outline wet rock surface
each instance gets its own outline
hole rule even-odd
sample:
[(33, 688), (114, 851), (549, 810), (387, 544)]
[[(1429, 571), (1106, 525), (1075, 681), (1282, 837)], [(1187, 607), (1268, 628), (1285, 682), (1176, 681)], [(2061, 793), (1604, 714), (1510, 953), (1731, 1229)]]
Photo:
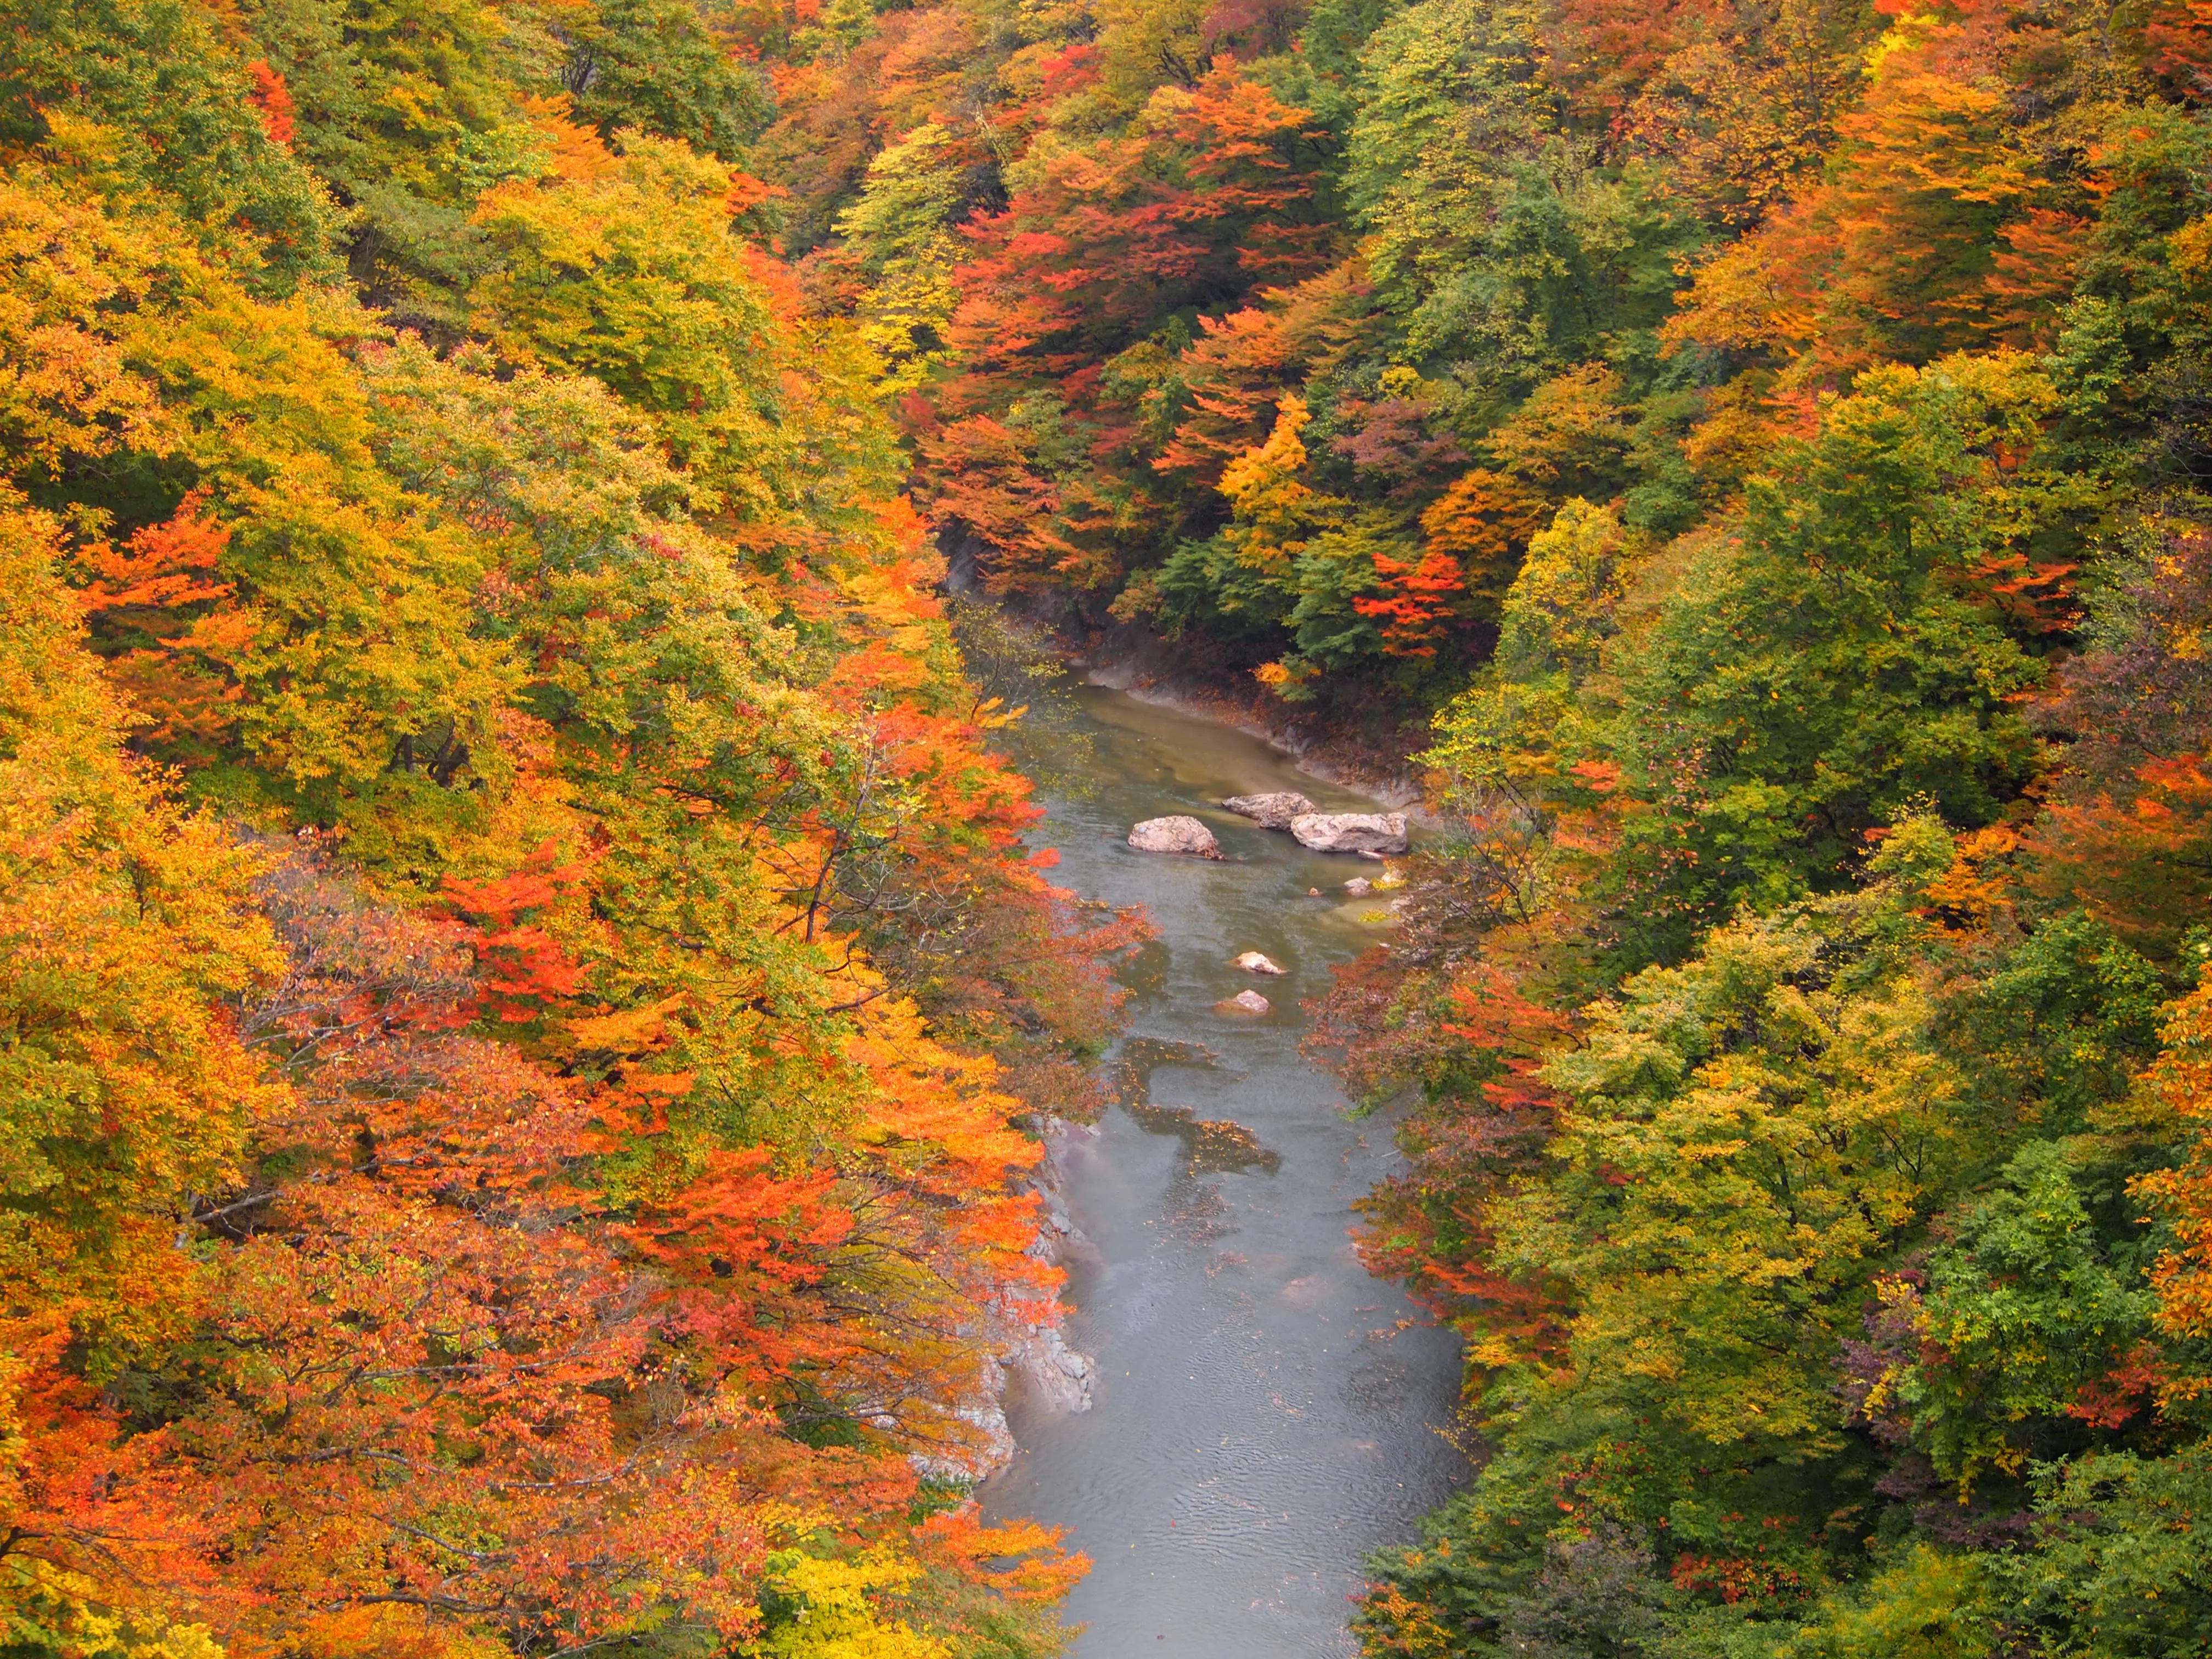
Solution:
[(1295, 817), (1319, 812), (1317, 805), (1304, 793), (1285, 791), (1231, 797), (1220, 803), (1226, 810), (1254, 820), (1265, 829), (1287, 830)]
[(1218, 860), (1221, 855), (1217, 839), (1211, 830), (1195, 817), (1178, 815), (1146, 820), (1134, 824), (1127, 836), (1128, 847), (1141, 852), (1194, 856)]
[(1316, 852), (1390, 854), (1405, 852), (1408, 846), (1407, 820), (1404, 813), (1316, 813), (1301, 814), (1291, 821), (1290, 830), (1302, 846)]
[(1274, 1174), (1281, 1166), (1280, 1154), (1265, 1146), (1253, 1131), (1235, 1121), (1198, 1118), (1193, 1108), (1158, 1106), (1141, 1101), (1128, 1103), (1129, 1113), (1147, 1133), (1173, 1136), (1182, 1143), (1185, 1157), (1183, 1173), (1187, 1176), (1229, 1172)]
[[(1005, 1395), (1017, 1389), (1030, 1408), (1057, 1413), (1079, 1413), (1091, 1410), (1095, 1361), (1068, 1344), (1062, 1323), (1012, 1322), (996, 1363), (998, 1376), (988, 1380), (1000, 1426), (1005, 1424)], [(1062, 1158), (1070, 1143), (1080, 1146), (1096, 1139), (1095, 1128), (1049, 1115), (1039, 1126), (1046, 1155), (1026, 1179), (1041, 1199), (1042, 1224), (1028, 1254), (1060, 1267), (1095, 1254), (1095, 1246), (1068, 1214)], [(1001, 1466), (1015, 1449), (1010, 1431), (1002, 1454), (994, 1459), (992, 1468)]]

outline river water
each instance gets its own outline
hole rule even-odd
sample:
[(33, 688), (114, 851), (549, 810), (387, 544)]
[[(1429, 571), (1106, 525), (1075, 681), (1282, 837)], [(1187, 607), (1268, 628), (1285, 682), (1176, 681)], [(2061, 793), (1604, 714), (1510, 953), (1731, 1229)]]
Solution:
[[(1450, 1420), (1459, 1370), (1455, 1340), (1424, 1323), (1395, 1286), (1366, 1275), (1348, 1243), (1352, 1202), (1393, 1165), (1389, 1119), (1348, 1120), (1334, 1079), (1300, 1058), (1301, 1001), (1327, 989), (1329, 966), (1389, 936), (1372, 901), (1346, 899), (1342, 882), (1382, 867), (1355, 857), (1316, 855), (1214, 805), (1227, 795), (1297, 788), (1328, 810), (1374, 810), (1373, 803), (1297, 771), (1289, 757), (1254, 738), (1105, 690), (1084, 686), (1070, 720), (1090, 739), (1086, 789), (1055, 801), (1033, 841), (1060, 849), (1060, 881), (1088, 897), (1147, 907), (1161, 936), (1127, 967), (1130, 1024), (1112, 1060), (1132, 1091), (1097, 1127), (1062, 1144), (1068, 1212), (1091, 1243), (1070, 1259), (1068, 1343), (1095, 1360), (1092, 1409), (1058, 1413), (1017, 1394), (1008, 1405), (1020, 1452), (983, 1490), (986, 1510), (1065, 1525), (1096, 1565), (1068, 1601), (1079, 1659), (1316, 1659), (1355, 1652), (1346, 1620), (1365, 1551), (1412, 1537), (1417, 1516), (1444, 1498), (1466, 1467), (1436, 1429)], [(1136, 854), (1124, 844), (1132, 822), (1178, 812), (1200, 817), (1221, 840), (1224, 861)], [(1248, 988), (1273, 1002), (1267, 1016), (1223, 1015), (1212, 1005)], [(1231, 965), (1253, 949), (1289, 970), (1284, 978), (1257, 978)]]

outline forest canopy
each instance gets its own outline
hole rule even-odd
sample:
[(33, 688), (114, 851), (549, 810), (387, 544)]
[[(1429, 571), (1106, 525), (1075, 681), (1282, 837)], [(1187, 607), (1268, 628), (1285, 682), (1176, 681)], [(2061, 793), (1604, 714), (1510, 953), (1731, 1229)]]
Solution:
[(771, 87), (718, 20), (684, 6), (64, 4), (14, 8), (0, 40), (0, 1650), (21, 1656), (302, 1656), (1048, 1654), (1065, 1644), (1053, 1607), (1083, 1564), (1040, 1528), (983, 1525), (971, 1499), (1006, 1342), (1058, 1316), (1059, 1273), (1035, 1253), (1039, 1115), (1086, 1107), (1085, 1065), (1115, 1024), (1107, 963), (1142, 924), (1084, 908), (1044, 876), (1030, 788), (985, 743), (1006, 711), (970, 688), (934, 586), (942, 565), (906, 498), (885, 358), (852, 320), (817, 312), (746, 216), (764, 187), (736, 163), (773, 108)]
[(1363, 1102), (1405, 1108), (1407, 1169), (1366, 1202), (1362, 1247), (1466, 1337), (1464, 1439), (1480, 1472), (1412, 1547), (1383, 1553), (1355, 1624), (1372, 1656), (2212, 1653), (2204, 1046), (2212, 933), (2207, 355), (2212, 338), (2212, 16), (2191, 1), (1799, 0), (1322, 0), (1004, 6), (960, 1), (747, 22), (777, 101), (750, 155), (803, 291), (897, 361), (915, 501), (990, 587), (1097, 641), (1154, 635), (1326, 728), (1372, 731), (1378, 706), (1416, 725), (1433, 828), (1408, 864), (1393, 944), (1340, 971), (1316, 1036)]
[(1373, 1572), (1354, 1622), (1369, 1654), (1708, 1656), (2212, 1653), (2212, 15), (2200, 0), (9, 0), (0, 72), (0, 1651), (95, 1659), (1049, 1654), (1074, 1559), (1045, 1530), (978, 1520), (976, 1401), (1006, 1334), (1058, 1317), (1029, 1185), (1040, 1115), (1088, 1110), (1117, 1002), (1109, 965), (1144, 929), (1055, 889), (1024, 838), (1040, 811), (994, 737), (1014, 712), (971, 679), (939, 589), (952, 560), (1005, 599), (1092, 631), (1174, 639), (1194, 663), (1328, 721), (1383, 706), (1419, 726), (1431, 815), (1392, 943), (1341, 969), (1315, 1033), (1363, 1103), (1403, 1108), (1406, 1169), (1365, 1202), (1361, 1249), (1464, 1335), (1472, 1485)]

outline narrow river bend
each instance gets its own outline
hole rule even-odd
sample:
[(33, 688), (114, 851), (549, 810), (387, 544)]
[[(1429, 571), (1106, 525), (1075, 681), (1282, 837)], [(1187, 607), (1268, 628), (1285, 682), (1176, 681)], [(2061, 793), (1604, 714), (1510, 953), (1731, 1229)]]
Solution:
[[(1373, 810), (1373, 803), (1301, 773), (1280, 751), (1243, 734), (1096, 687), (1081, 689), (1079, 720), (1093, 742), (1088, 792), (1055, 802), (1035, 840), (1060, 849), (1060, 880), (1088, 897), (1147, 906), (1161, 937), (1127, 968), (1130, 1024), (1112, 1062), (1140, 1087), (1096, 1128), (1062, 1145), (1068, 1212), (1090, 1243), (1071, 1259), (1069, 1344), (1095, 1359), (1092, 1409), (1057, 1414), (1017, 1396), (1008, 1405), (1021, 1451), (983, 1490), (988, 1510), (1065, 1525), (1096, 1565), (1066, 1611), (1086, 1626), (1078, 1659), (1317, 1659), (1355, 1651), (1345, 1622), (1366, 1550), (1412, 1537), (1416, 1517), (1444, 1498), (1465, 1468), (1437, 1431), (1455, 1406), (1458, 1352), (1449, 1334), (1422, 1324), (1395, 1287), (1366, 1275), (1349, 1245), (1352, 1204), (1393, 1162), (1388, 1120), (1347, 1121), (1335, 1081), (1298, 1055), (1304, 1000), (1326, 989), (1329, 969), (1386, 934), (1371, 918), (1378, 902), (1346, 899), (1343, 881), (1381, 868), (1358, 858), (1314, 854), (1217, 806), (1224, 795), (1297, 788), (1327, 810)], [(1219, 862), (1135, 854), (1123, 842), (1133, 821), (1179, 812), (1212, 826), (1227, 857)], [(1256, 987), (1274, 1006), (1263, 1018), (1215, 1013), (1217, 1000)], [(1260, 950), (1289, 971), (1258, 979), (1231, 965), (1246, 950)]]

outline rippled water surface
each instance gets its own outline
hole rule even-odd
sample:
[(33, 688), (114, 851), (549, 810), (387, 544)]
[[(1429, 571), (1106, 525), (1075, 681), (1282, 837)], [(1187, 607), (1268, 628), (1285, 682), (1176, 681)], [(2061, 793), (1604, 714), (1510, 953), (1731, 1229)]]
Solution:
[[(1445, 1496), (1465, 1467), (1432, 1427), (1449, 1419), (1456, 1386), (1456, 1346), (1449, 1334), (1419, 1324), (1396, 1289), (1364, 1273), (1347, 1243), (1351, 1202), (1392, 1165), (1387, 1121), (1347, 1121), (1334, 1080), (1300, 1059), (1301, 1001), (1326, 989), (1328, 968), (1387, 934), (1340, 884), (1380, 866), (1351, 857), (1315, 855), (1216, 806), (1224, 795), (1295, 787), (1328, 810), (1359, 810), (1373, 804), (1297, 771), (1287, 757), (1256, 739), (1097, 688), (1083, 689), (1079, 721), (1093, 740), (1089, 792), (1056, 803), (1040, 839), (1060, 848), (1062, 882), (1092, 898), (1147, 905), (1162, 937), (1130, 965), (1130, 1030), (1116, 1057), (1146, 1086), (1065, 1153), (1070, 1213), (1096, 1249), (1071, 1262), (1069, 1341), (1097, 1361), (1094, 1408), (1070, 1416), (1010, 1402), (1021, 1453), (985, 1490), (989, 1510), (1066, 1524), (1097, 1565), (1067, 1608), (1088, 1629), (1075, 1650), (1080, 1659), (1312, 1659), (1353, 1652), (1345, 1620), (1366, 1550), (1412, 1537), (1415, 1518)], [(1122, 839), (1136, 819), (1186, 812), (1212, 826), (1227, 856), (1222, 863), (1133, 853)], [(1219, 1015), (1216, 1001), (1255, 986), (1274, 1004), (1267, 1017)], [(1246, 950), (1260, 950), (1289, 971), (1283, 978), (1255, 979), (1231, 964)]]

